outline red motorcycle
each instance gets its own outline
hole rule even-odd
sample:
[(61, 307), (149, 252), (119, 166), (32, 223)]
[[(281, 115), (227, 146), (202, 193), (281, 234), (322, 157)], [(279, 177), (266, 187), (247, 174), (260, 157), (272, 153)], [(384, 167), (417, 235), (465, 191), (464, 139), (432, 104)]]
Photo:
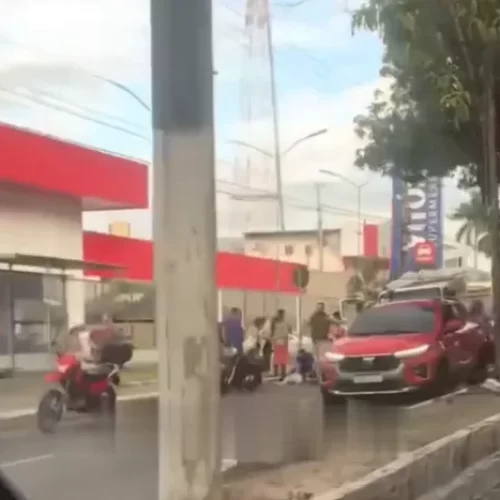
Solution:
[(119, 365), (110, 365), (110, 373), (99, 375), (90, 375), (82, 371), (79, 360), (72, 354), (59, 354), (57, 358), (57, 370), (45, 375), (45, 379), (48, 383), (57, 385), (45, 393), (39, 404), (37, 414), (37, 426), (42, 433), (49, 433), (54, 431), (57, 425), (61, 420), (65, 412), (101, 414), (107, 416), (114, 416), (116, 404), (116, 395), (115, 386), (120, 385)]

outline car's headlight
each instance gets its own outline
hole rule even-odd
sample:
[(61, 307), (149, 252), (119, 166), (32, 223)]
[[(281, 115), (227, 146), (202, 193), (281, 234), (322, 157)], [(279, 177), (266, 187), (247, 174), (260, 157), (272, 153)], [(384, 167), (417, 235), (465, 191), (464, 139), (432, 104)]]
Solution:
[(395, 354), (396, 357), (401, 359), (406, 358), (415, 357), (425, 353), (429, 348), (430, 346), (428, 344), (424, 344), (417, 347), (399, 351), (398, 350)]
[(333, 352), (326, 352), (324, 355), (324, 359), (330, 362), (337, 362), (342, 361), (345, 357), (345, 355), (339, 353)]

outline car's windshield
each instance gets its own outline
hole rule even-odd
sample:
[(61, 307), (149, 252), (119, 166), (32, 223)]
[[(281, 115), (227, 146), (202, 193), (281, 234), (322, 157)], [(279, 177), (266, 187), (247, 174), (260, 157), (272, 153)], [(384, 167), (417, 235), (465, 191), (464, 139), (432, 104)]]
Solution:
[(364, 312), (358, 315), (349, 330), (349, 336), (374, 335), (395, 335), (409, 333), (428, 333), (433, 332), (436, 320), (434, 311), (431, 307), (413, 304), (374, 308)]

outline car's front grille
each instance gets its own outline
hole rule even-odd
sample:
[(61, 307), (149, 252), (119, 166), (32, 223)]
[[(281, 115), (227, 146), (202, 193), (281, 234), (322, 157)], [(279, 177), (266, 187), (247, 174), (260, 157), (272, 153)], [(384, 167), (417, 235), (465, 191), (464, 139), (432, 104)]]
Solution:
[(355, 357), (348, 357), (339, 363), (340, 370), (344, 372), (382, 372), (396, 369), (399, 365), (399, 361), (395, 356), (389, 355), (391, 356), (377, 356)]

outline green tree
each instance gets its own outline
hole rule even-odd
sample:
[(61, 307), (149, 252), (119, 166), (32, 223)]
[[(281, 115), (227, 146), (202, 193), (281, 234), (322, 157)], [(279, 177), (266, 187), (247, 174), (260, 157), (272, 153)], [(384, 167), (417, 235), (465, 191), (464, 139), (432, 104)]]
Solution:
[(488, 214), (486, 207), (481, 198), (479, 191), (472, 191), (469, 201), (461, 203), (450, 217), (450, 219), (461, 223), (461, 224), (455, 236), (457, 242), (472, 246), (475, 250), (488, 256), (491, 256), (491, 238), (488, 229)]
[(384, 263), (375, 260), (363, 259), (358, 259), (359, 261), (356, 265), (357, 272), (351, 276), (346, 285), (346, 298), (357, 301), (365, 307), (376, 302), (379, 294), (382, 290), (387, 281), (383, 275)]
[[(488, 225), (491, 236), (493, 301), (496, 318), (500, 325), (500, 250), (497, 158), (499, 151), (497, 137), (497, 112), (500, 102), (500, 66), (497, 62), (500, 55), (500, 0), (369, 0), (353, 14), (353, 29), (366, 29), (380, 33), (385, 49), (381, 74), (391, 78), (393, 83), (388, 95), (378, 92), (366, 115), (357, 117), (355, 121), (356, 132), (367, 144), (357, 152), (356, 166), (385, 174), (398, 175), (409, 181), (417, 181), (429, 176), (443, 176), (455, 173), (459, 175), (459, 185), (468, 187), (478, 186), (488, 206)], [(498, 364), (500, 372), (500, 330), (497, 339)]]
[(445, 176), (459, 170), (462, 184), (469, 186), (478, 185), (484, 189), (485, 146), (483, 132), (486, 65), (485, 55), (493, 40), (497, 51), (499, 0), (437, 0), (433, 2), (418, 0), (370, 0), (353, 15), (354, 29), (367, 29), (379, 32), (386, 48), (380, 75), (390, 78), (393, 83), (388, 93), (377, 92), (373, 103), (366, 114), (355, 118), (356, 133), (368, 143), (357, 151), (357, 166), (390, 175), (397, 174), (410, 181), (420, 180), (430, 175)]

